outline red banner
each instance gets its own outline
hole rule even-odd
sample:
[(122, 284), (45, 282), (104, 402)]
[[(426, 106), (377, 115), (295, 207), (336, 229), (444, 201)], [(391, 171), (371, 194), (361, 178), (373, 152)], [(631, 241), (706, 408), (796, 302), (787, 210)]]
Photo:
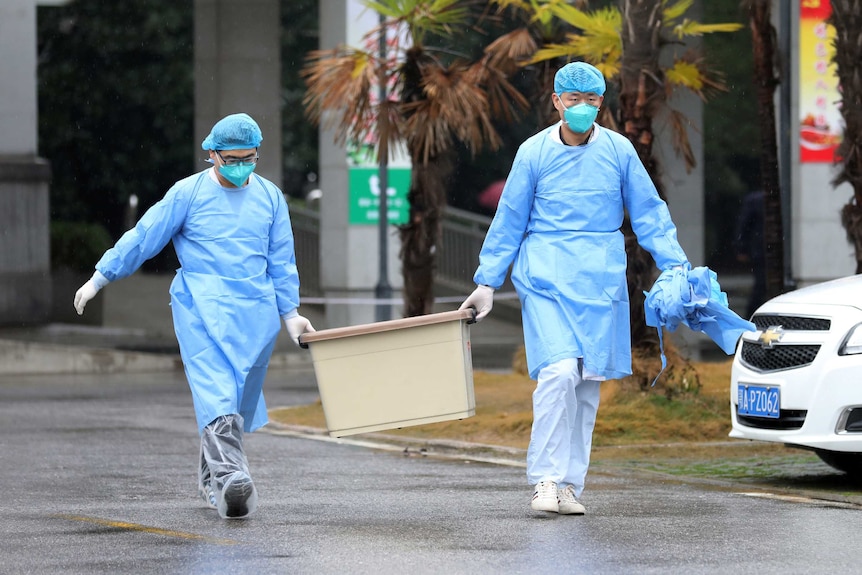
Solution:
[(840, 112), (841, 98), (836, 70), (833, 60), (835, 30), (826, 21), (831, 14), (831, 3), (827, 0), (800, 0), (799, 52), (799, 95), (800, 127), (799, 138), (801, 162), (833, 162), (836, 158), (836, 151), (843, 138), (844, 125)]

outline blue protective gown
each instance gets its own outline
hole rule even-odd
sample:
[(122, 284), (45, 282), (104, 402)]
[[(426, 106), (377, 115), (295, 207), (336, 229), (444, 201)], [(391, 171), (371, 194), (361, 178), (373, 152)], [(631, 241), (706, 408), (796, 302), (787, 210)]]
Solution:
[(222, 188), (207, 170), (178, 181), (97, 263), (96, 269), (111, 281), (131, 275), (146, 260), (156, 255), (172, 240), (181, 266), (177, 272), (170, 289), (174, 326), (193, 399), (199, 431), (219, 416), (239, 413), (244, 417), (244, 431), (253, 431), (268, 422), (262, 388), (271, 353), (281, 325), (280, 317), (299, 306), (299, 281), (295, 260), (293, 235), (286, 202), (280, 190), (271, 182), (254, 174), (243, 188)]
[(584, 146), (568, 146), (552, 137), (552, 131), (561, 129), (558, 123), (527, 139), (518, 150), (492, 222), (479, 255), (480, 262), (473, 281), (499, 289), (512, 265), (512, 279), (521, 302), (526, 354), (530, 376), (535, 379), (540, 369), (561, 359), (582, 357), (584, 373), (598, 379), (620, 378), (631, 373), (631, 347), (624, 236), (620, 230), (626, 209), (639, 243), (650, 253), (661, 271), (688, 263), (665, 202), (661, 199), (630, 142), (624, 136), (596, 125), (597, 134)]

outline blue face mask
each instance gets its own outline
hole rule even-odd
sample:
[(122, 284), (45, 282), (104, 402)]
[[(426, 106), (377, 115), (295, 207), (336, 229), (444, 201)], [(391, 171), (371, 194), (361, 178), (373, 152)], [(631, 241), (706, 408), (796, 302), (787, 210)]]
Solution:
[(224, 165), (219, 165), (219, 173), (235, 186), (239, 187), (243, 186), (246, 181), (255, 169), (256, 165), (252, 163), (250, 164)]
[(599, 108), (584, 102), (583, 102), (565, 109), (564, 118), (571, 130), (577, 133), (586, 133), (592, 126), (597, 116)]

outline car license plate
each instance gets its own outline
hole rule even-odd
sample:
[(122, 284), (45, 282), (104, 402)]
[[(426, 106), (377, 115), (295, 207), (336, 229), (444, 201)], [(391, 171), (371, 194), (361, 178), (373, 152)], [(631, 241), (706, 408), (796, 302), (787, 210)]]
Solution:
[(776, 386), (768, 386), (770, 387), (738, 384), (738, 414), (748, 416), (770, 418), (779, 418), (780, 410), (780, 388)]

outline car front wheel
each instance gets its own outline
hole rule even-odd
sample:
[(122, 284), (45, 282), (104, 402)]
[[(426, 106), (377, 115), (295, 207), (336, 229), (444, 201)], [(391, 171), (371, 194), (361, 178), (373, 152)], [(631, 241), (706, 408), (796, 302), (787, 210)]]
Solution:
[(862, 478), (862, 453), (829, 451), (825, 450), (814, 450), (820, 459), (831, 467), (855, 477)]

